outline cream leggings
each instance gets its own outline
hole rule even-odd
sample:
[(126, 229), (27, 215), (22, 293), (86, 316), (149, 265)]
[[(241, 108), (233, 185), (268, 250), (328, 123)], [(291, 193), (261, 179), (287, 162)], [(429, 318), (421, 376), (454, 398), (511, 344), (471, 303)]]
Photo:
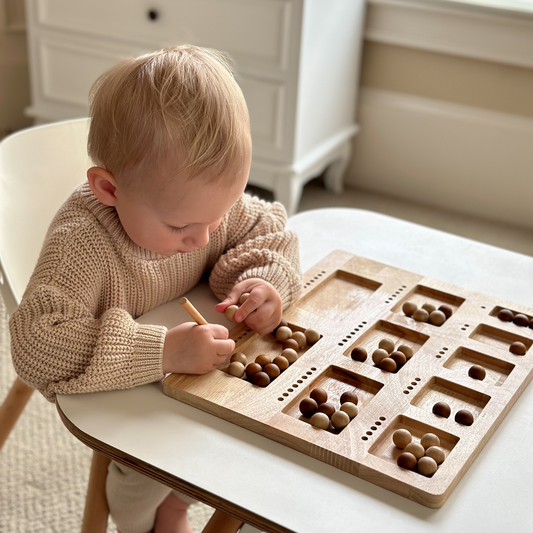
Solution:
[(110, 514), (118, 529), (123, 533), (143, 533), (151, 530), (154, 526), (157, 508), (167, 497), (171, 492), (180, 499), (188, 503), (195, 503), (195, 500), (121, 464), (111, 461), (108, 470), (106, 485), (106, 493)]

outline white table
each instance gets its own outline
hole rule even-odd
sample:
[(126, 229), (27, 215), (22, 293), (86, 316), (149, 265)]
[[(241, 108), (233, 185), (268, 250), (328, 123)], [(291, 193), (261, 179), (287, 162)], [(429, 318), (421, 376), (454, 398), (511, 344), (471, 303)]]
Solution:
[[(441, 509), (429, 509), (282, 445), (165, 396), (158, 383), (121, 391), (58, 397), (57, 403), (75, 434), (91, 446), (171, 481), (175, 487), (264, 530), (306, 533), (343, 532), (444, 532), (493, 533), (507, 531), (517, 533), (533, 531), (532, 499), (533, 495), (533, 386), (526, 389)], [(289, 220), (289, 226), (300, 236), (302, 269), (306, 270), (334, 249), (340, 249), (481, 292), (533, 307), (533, 258), (521, 255), (367, 211), (351, 209), (322, 209), (299, 214)], [(190, 319), (175, 301), (142, 316), (142, 322), (156, 322), (171, 326)], [(197, 287), (190, 296), (208, 321), (227, 322), (212, 309), (216, 299), (203, 287)]]

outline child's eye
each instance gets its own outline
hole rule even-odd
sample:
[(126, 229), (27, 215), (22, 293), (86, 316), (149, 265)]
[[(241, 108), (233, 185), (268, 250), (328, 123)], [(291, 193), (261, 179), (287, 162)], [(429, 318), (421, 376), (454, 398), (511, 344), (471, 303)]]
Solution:
[(178, 233), (183, 231), (187, 226), (180, 227), (176, 227), (170, 226), (168, 227), (174, 232)]

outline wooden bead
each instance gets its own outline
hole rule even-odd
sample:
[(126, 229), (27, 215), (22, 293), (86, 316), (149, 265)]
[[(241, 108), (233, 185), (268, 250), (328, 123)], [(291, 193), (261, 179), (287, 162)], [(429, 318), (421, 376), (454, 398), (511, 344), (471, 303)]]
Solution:
[(265, 354), (261, 354), (256, 357), (255, 362), (263, 367), (268, 364), (271, 363), (271, 360), (269, 356)]
[(403, 304), (402, 309), (402, 310), (406, 316), (412, 316), (413, 314), (417, 309), (418, 308), (416, 304), (412, 302), (408, 301)]
[(392, 373), (396, 372), (397, 368), (397, 364), (396, 363), (392, 358), (388, 357), (386, 357), (380, 361), (379, 365), (378, 365), (381, 370)]
[(426, 449), (427, 449), (432, 446), (440, 446), (440, 440), (438, 436), (432, 433), (428, 433), (424, 435), (423, 435), (420, 441), (420, 444)]
[(417, 464), (417, 468), (419, 473), (427, 477), (429, 477), (434, 474), (438, 470), (438, 466), (436, 462), (433, 458), (425, 456), (420, 459)]
[(246, 301), (249, 296), (249, 293), (244, 293), (240, 296), (239, 301), (239, 305), (241, 305)]
[(373, 352), (372, 357), (373, 362), (378, 366), (383, 359), (388, 357), (389, 355), (387, 351), (383, 349), (379, 348)]
[(292, 331), (289, 327), (285, 326), (282, 326), (276, 329), (276, 339), (281, 342), (283, 342), (290, 338), (293, 332)]
[(435, 415), (440, 416), (444, 418), (448, 418), (449, 417), (451, 413), (451, 409), (449, 405), (447, 403), (443, 402), (437, 402), (433, 407), (432, 411)]
[(350, 421), (350, 417), (349, 416), (346, 412), (340, 410), (335, 412), (331, 415), (331, 422), (334, 428), (337, 429), (342, 429), (348, 425)]
[(367, 358), (367, 352), (364, 348), (360, 347), (356, 347), (352, 349), (351, 353), (351, 357), (352, 359), (357, 361), (364, 362)]
[(315, 330), (310, 328), (305, 330), (305, 336), (309, 345), (312, 345), (316, 343), (320, 338), (320, 334)]
[(412, 440), (412, 436), (410, 432), (406, 429), (398, 429), (393, 433), (392, 438), (394, 443), (398, 448), (402, 449), (406, 447)]
[(279, 355), (274, 358), (272, 362), (273, 364), (277, 365), (281, 372), (282, 372), (288, 368), (290, 363), (289, 362), (285, 356)]
[(455, 421), (461, 425), (470, 426), (473, 424), (474, 418), (471, 412), (467, 410), (461, 410), (456, 413), (455, 417)]
[(347, 413), (350, 418), (351, 419), (357, 416), (359, 412), (359, 408), (354, 404), (351, 402), (345, 402), (340, 406), (340, 410)]
[(379, 343), (378, 348), (383, 349), (388, 353), (391, 354), (394, 350), (395, 343), (390, 339), (388, 338), (383, 338)]
[(310, 417), (315, 413), (317, 412), (318, 408), (316, 401), (311, 398), (305, 398), (300, 402), (299, 407), (299, 409), (302, 414), (306, 417)]
[(409, 452), (415, 456), (417, 460), (424, 456), (425, 455), (425, 451), (424, 447), (420, 444), (415, 442), (410, 442), (404, 449), (405, 452)]
[(323, 413), (330, 417), (334, 414), (336, 410), (333, 404), (332, 404), (328, 402), (323, 402), (325, 403), (320, 403), (318, 406), (318, 411)]
[(451, 317), (453, 313), (453, 309), (450, 305), (446, 304), (443, 304), (439, 306), (438, 310), (442, 312), (443, 312), (447, 319)]
[(529, 318), (525, 315), (520, 313), (518, 313), (514, 316), (513, 321), (513, 323), (519, 326), (524, 327), (528, 326), (529, 322)]
[(285, 340), (282, 345), (284, 350), (285, 349), (289, 348), (294, 350), (297, 352), (300, 348), (300, 347), (297, 341), (291, 338)]
[(279, 327), (286, 326), (284, 327), (289, 327), (289, 326), (288, 322), (284, 319), (282, 318), (280, 321), (280, 322), (276, 328), (275, 327), (276, 331)]
[(281, 352), (281, 356), (282, 356), (288, 360), (289, 364), (291, 364), (295, 362), (298, 358), (297, 352), (294, 349), (290, 348), (286, 348)]
[(431, 312), (429, 316), (429, 322), (432, 324), (436, 326), (440, 326), (446, 321), (446, 317), (444, 313), (442, 311), (436, 310), (432, 312)]
[(430, 314), (437, 309), (435, 305), (430, 303), (425, 303), (422, 305), (422, 309), (424, 309)]
[(228, 373), (236, 377), (240, 378), (244, 375), (245, 371), (245, 366), (241, 362), (235, 361), (236, 362), (231, 362), (229, 366), (228, 367)]
[(307, 341), (306, 337), (304, 333), (300, 331), (295, 331), (290, 337), (290, 339), (294, 339), (298, 344), (299, 348), (301, 348), (305, 346), (307, 342)]
[(412, 357), (414, 353), (413, 348), (408, 345), (402, 344), (397, 347), (397, 350), (401, 352), (405, 355), (407, 360), (408, 360)]
[(324, 389), (320, 388), (316, 388), (311, 391), (310, 396), (312, 398), (316, 401), (319, 406), (323, 403), (327, 402), (328, 396), (327, 392)]
[(443, 464), (442, 463), (445, 459), (445, 453), (443, 449), (441, 447), (437, 446), (431, 446), (425, 451), (425, 455), (434, 459), (437, 464), (438, 465)]
[(258, 364), (254, 362), (255, 363), (251, 363), (246, 366), (246, 373), (249, 378), (252, 378), (257, 372), (261, 372), (262, 371), (262, 367)]
[(257, 386), (261, 387), (265, 387), (269, 385), (270, 383), (270, 378), (268, 374), (262, 371), (255, 373), (252, 378), (252, 382)]
[(394, 360), (398, 367), (400, 367), (404, 365), (407, 361), (407, 359), (404, 353), (399, 351), (393, 351), (390, 356), (391, 359)]
[(314, 426), (320, 429), (324, 429), (324, 430), (328, 429), (330, 425), (330, 421), (329, 417), (325, 414), (320, 412), (316, 412), (318, 413), (313, 414), (310, 420), (310, 423)]
[(417, 321), (427, 323), (429, 319), (429, 314), (427, 310), (420, 308), (413, 313), (412, 318)]
[(514, 354), (517, 355), (525, 355), (525, 354), (527, 350), (526, 345), (519, 341), (514, 341), (510, 346), (509, 351)]
[(275, 364), (271, 363), (268, 363), (263, 367), (263, 371), (268, 374), (271, 380), (275, 379), (276, 378), (280, 375), (281, 371), (279, 367)]
[(403, 452), (398, 456), (397, 461), (398, 466), (410, 470), (414, 470), (417, 464), (417, 458), (411, 453), (407, 452)]
[(241, 352), (237, 352), (231, 355), (230, 362), (239, 362), (246, 366), (247, 362), (247, 358), (245, 354)]
[(345, 391), (340, 397), (340, 403), (341, 405), (347, 402), (350, 402), (357, 406), (359, 399), (357, 395), (354, 391)]
[(238, 306), (236, 305), (231, 305), (227, 307), (225, 311), (225, 315), (228, 320), (232, 322), (235, 322), (234, 316), (237, 310), (238, 310)]
[(479, 365), (474, 365), (469, 368), (468, 374), (471, 378), (479, 380), (484, 380), (486, 376), (486, 369)]
[(512, 321), (514, 317), (514, 313), (510, 310), (504, 308), (499, 311), (497, 317), (502, 321), (506, 322), (510, 322)]

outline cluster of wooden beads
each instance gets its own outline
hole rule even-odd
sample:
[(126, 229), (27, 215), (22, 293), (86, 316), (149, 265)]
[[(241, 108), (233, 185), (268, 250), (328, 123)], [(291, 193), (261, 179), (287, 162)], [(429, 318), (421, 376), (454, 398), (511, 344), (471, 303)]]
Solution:
[[(461, 425), (470, 426), (474, 423), (474, 417), (472, 413), (466, 409), (458, 410), (455, 416), (455, 421)], [(448, 418), (451, 414), (451, 409), (449, 405), (445, 402), (437, 402), (433, 407), (432, 412), (436, 415), (444, 418)]]
[(340, 398), (340, 408), (338, 411), (333, 404), (328, 401), (328, 394), (323, 388), (315, 388), (311, 392), (308, 398), (304, 398), (299, 405), (300, 412), (306, 417), (310, 419), (310, 423), (317, 428), (327, 430), (331, 429), (336, 430), (341, 430), (349, 424), (350, 420), (357, 416), (358, 412), (358, 395), (353, 391), (347, 391), (342, 394)]
[[(413, 355), (413, 349), (409, 346), (405, 344), (401, 344), (396, 348), (394, 343), (390, 338), (385, 338), (380, 340), (378, 347), (372, 354), (372, 361), (382, 370), (390, 372), (395, 372), (401, 368)], [(351, 353), (352, 359), (363, 362), (367, 359), (368, 355), (366, 350), (361, 347), (355, 347)]]
[(249, 295), (249, 293), (244, 293), (240, 296), (239, 301), (239, 306), (236, 305), (231, 305), (227, 307), (225, 311), (225, 315), (228, 320), (232, 322), (235, 322), (234, 316), (239, 308), (240, 304), (241, 305), (245, 302)]
[(428, 477), (432, 476), (437, 470), (439, 465), (442, 464), (445, 458), (445, 452), (440, 446), (440, 440), (438, 436), (432, 433), (428, 433), (422, 436), (419, 443), (413, 442), (412, 434), (406, 429), (398, 429), (392, 434), (393, 441), (397, 448), (404, 450), (397, 458), (397, 462), (398, 466), (414, 471), (415, 469), (421, 474)]
[(320, 339), (320, 335), (316, 330), (309, 328), (304, 331), (295, 331), (293, 332), (286, 321), (282, 319), (278, 327), (274, 329), (273, 334), (277, 340), (282, 344), (284, 350), (291, 349), (297, 352), (305, 346), (315, 344)]
[(227, 371), (232, 375), (241, 378), (246, 374), (247, 379), (257, 386), (265, 387), (285, 370), (289, 367), (290, 363), (287, 358), (282, 355), (276, 356), (273, 360), (265, 354), (258, 355), (254, 362), (247, 364), (247, 358), (244, 353), (238, 352), (232, 355), (230, 359), (230, 364)]
[(524, 327), (528, 326), (533, 329), (533, 319), (522, 313), (515, 313), (511, 310), (503, 308), (499, 311), (497, 316), (501, 321), (508, 322), (512, 322), (518, 326)]
[(414, 302), (406, 301), (401, 308), (405, 315), (411, 317), (415, 320), (421, 322), (430, 323), (436, 326), (440, 326), (452, 315), (453, 311), (452, 307), (446, 304), (442, 304), (438, 308), (434, 305), (429, 303), (424, 303), (420, 309)]

